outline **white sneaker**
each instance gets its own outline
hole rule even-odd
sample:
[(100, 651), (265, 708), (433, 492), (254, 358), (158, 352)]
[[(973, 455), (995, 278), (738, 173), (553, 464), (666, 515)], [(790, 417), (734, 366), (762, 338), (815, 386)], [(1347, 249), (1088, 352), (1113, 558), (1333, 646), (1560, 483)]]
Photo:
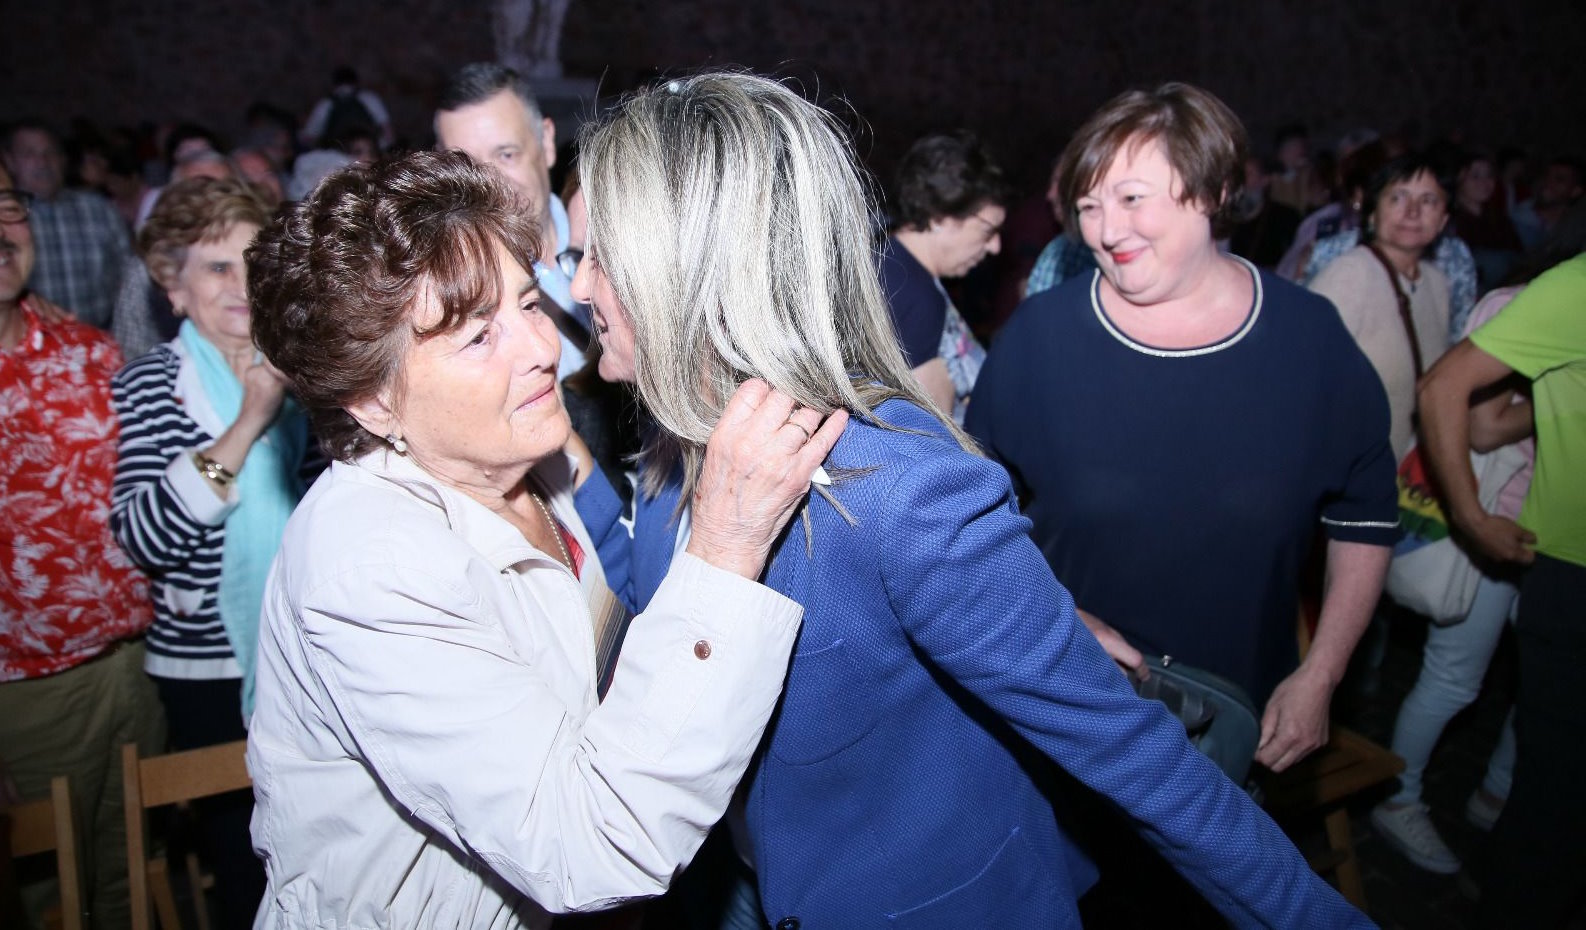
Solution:
[(1465, 815), (1468, 822), (1479, 829), (1490, 832), (1503, 811), (1505, 799), (1495, 799), (1485, 790), (1479, 788), (1470, 795), (1466, 806)]
[(1384, 803), (1373, 809), (1370, 819), (1379, 834), (1395, 849), (1420, 868), (1434, 873), (1453, 875), (1462, 867), (1460, 861), (1444, 843), (1428, 816), (1426, 805), (1416, 802), (1396, 806)]

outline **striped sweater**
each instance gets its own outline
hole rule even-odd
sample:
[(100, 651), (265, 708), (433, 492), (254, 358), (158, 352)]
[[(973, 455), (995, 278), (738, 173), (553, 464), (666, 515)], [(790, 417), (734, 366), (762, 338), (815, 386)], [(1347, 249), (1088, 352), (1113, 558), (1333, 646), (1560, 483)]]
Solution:
[[(240, 678), (242, 673), (234, 657), (219, 614), (218, 600), (226, 517), (238, 504), (234, 488), (226, 501), (218, 498), (192, 461), (190, 452), (210, 446), (216, 438), (195, 421), (178, 386), (184, 358), (172, 343), (164, 343), (127, 365), (112, 380), (112, 401), (120, 423), (120, 444), (112, 495), (111, 528), (118, 543), (149, 576), (155, 616), (147, 638), (147, 671), (159, 677), (190, 679)], [(324, 464), (313, 441), (301, 469), (306, 487)]]

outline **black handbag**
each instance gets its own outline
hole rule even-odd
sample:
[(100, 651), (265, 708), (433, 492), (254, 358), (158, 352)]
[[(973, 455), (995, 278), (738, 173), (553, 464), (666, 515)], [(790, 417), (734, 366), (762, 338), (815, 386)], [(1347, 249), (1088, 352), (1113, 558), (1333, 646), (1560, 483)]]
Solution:
[(1169, 656), (1146, 656), (1142, 665), (1149, 670), (1149, 677), (1133, 679), (1136, 691), (1141, 697), (1160, 701), (1183, 723), (1190, 743), (1220, 767), (1236, 785), (1244, 785), (1259, 742), (1261, 720), (1251, 699), (1239, 686), (1213, 673), (1180, 663)]

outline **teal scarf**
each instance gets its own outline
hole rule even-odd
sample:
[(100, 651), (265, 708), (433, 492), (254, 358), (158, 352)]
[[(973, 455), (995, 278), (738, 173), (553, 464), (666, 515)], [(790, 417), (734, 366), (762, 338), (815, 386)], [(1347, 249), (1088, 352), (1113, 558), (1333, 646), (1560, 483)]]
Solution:
[[(273, 423), (250, 449), (235, 479), (239, 503), (226, 518), (221, 574), (217, 601), (221, 619), (234, 655), (243, 672), (242, 708), (245, 720), (251, 717), (258, 632), (265, 582), (288, 518), (304, 490), (298, 472), (307, 443), (306, 417), (289, 397)], [(229, 426), (239, 417), (244, 389), (217, 348), (201, 336), (191, 321), (183, 320), (178, 336), (196, 368), (202, 389), (220, 421)]]

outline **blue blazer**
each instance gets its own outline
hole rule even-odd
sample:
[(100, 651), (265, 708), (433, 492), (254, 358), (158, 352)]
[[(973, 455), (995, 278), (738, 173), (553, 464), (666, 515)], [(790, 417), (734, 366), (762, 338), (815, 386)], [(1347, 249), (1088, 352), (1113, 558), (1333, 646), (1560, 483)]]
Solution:
[[(1085, 627), (1028, 534), (1003, 468), (960, 449), (933, 416), (896, 399), (881, 406), (879, 417), (902, 432), (853, 419), (826, 464), (841, 477), (830, 490), (846, 515), (817, 494), (809, 498), (810, 543), (796, 521), (767, 568), (765, 583), (804, 605), (806, 614), (783, 698), (751, 777), (747, 814), (765, 916), (774, 928), (1078, 928), (1077, 898), (1095, 881), (1094, 868), (1058, 826), (1050, 801), (1019, 760), (1034, 748), (1117, 805), (1171, 864), (1237, 927), (1368, 927), (1372, 924), (1315, 875), (1274, 823), (1187, 741), (1180, 723), (1155, 702), (1141, 700)], [(660, 576), (634, 579), (633, 569), (670, 558), (676, 533), (644, 527), (652, 502), (636, 513), (631, 559), (607, 577), (634, 590), (653, 590)], [(611, 534), (609, 486), (601, 482), (578, 502), (596, 539)], [(641, 558), (640, 548), (667, 542)]]

